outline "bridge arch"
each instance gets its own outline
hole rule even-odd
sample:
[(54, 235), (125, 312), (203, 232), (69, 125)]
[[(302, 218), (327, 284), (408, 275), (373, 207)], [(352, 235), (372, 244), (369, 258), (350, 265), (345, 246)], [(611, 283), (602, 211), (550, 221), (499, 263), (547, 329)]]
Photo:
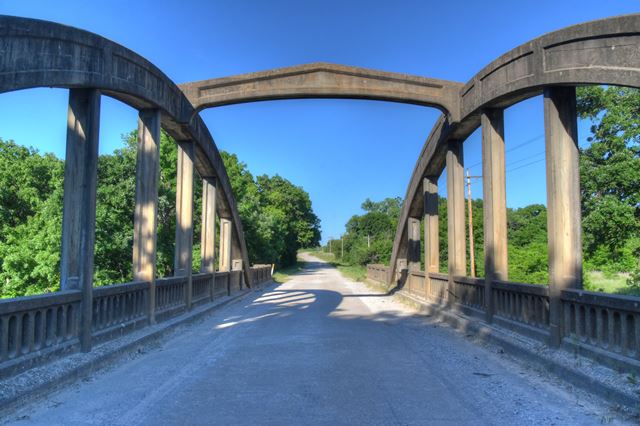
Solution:
[[(432, 267), (433, 259), (438, 259), (437, 206), (437, 180), (447, 165), (449, 242), (448, 281), (443, 296), (449, 301), (456, 300), (456, 279), (466, 274), (462, 143), (473, 131), (482, 126), (485, 227), (485, 256), (484, 303), (488, 320), (493, 316), (492, 281), (506, 281), (506, 235), (499, 236), (494, 230), (499, 226), (506, 226), (503, 114), (505, 108), (530, 97), (544, 94), (549, 222), (550, 282), (550, 323), (552, 341), (558, 345), (561, 338), (561, 294), (565, 289), (581, 288), (582, 259), (578, 157), (575, 105), (575, 86), (601, 84), (640, 88), (640, 13), (593, 21), (568, 27), (542, 36), (511, 50), (482, 69), (460, 91), (460, 121), (443, 114), (435, 124), (421, 151), (410, 180), (395, 235), (387, 283), (403, 280), (403, 272), (420, 266), (419, 233), (414, 230), (416, 221), (425, 220), (425, 278), (432, 272), (434, 280), (442, 279)], [(435, 221), (435, 232), (429, 232), (429, 225)]]
[[(187, 276), (191, 287), (190, 255), (192, 235), (192, 203), (193, 191), (190, 170), (196, 169), (205, 183), (208, 195), (209, 222), (213, 221), (216, 211), (225, 225), (222, 230), (226, 246), (221, 248), (227, 257), (224, 268), (243, 270), (244, 280), (250, 287), (255, 273), (251, 270), (242, 226), (229, 180), (217, 147), (204, 122), (178, 87), (154, 65), (129, 49), (90, 32), (46, 21), (0, 15), (0, 93), (39, 87), (68, 88), (70, 92), (65, 181), (61, 267), (62, 290), (81, 289), (86, 300), (90, 300), (93, 277), (93, 261), (93, 250), (83, 248), (91, 247), (95, 225), (95, 173), (97, 157), (100, 99), (102, 94), (115, 98), (139, 110), (138, 161), (134, 234), (134, 280), (151, 282), (149, 296), (150, 321), (154, 322), (155, 296), (155, 236), (157, 200), (158, 152), (161, 126), (177, 141), (180, 160), (177, 192), (182, 200), (177, 200), (176, 273)], [(84, 327), (80, 341), (86, 350), (91, 344), (91, 328)], [(83, 322), (92, 316), (90, 303), (83, 303)], [(213, 264), (213, 246), (206, 261), (210, 270)], [(209, 233), (209, 243), (213, 244), (213, 237)]]

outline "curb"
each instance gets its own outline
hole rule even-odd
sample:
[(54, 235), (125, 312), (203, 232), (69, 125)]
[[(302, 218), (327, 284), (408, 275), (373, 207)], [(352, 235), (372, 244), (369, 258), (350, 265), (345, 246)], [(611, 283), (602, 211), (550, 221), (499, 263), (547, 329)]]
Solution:
[[(419, 313), (423, 315), (429, 315), (443, 321), (457, 331), (471, 332), (483, 342), (489, 343), (500, 346), (505, 352), (518, 358), (526, 361), (547, 372), (551, 373), (559, 379), (596, 396), (608, 402), (620, 405), (637, 411), (640, 401), (639, 397), (604, 383), (576, 369), (568, 367), (549, 356), (545, 356), (517, 343), (514, 339), (505, 332), (495, 326), (487, 324), (480, 320), (472, 319), (458, 312), (445, 311), (445, 309), (416, 298), (403, 292), (399, 292), (394, 295), (405, 301), (419, 305)], [(518, 336), (524, 339), (531, 340), (523, 336)]]
[(0, 382), (0, 389), (4, 388), (9, 390), (8, 394), (0, 395), (0, 421), (4, 422), (11, 413), (25, 403), (32, 403), (56, 391), (61, 387), (78, 381), (107, 367), (115, 361), (130, 354), (142, 346), (161, 339), (174, 331), (176, 327), (190, 324), (219, 309), (238, 301), (255, 292), (263, 290), (276, 283), (271, 280), (233, 295), (224, 297), (210, 304), (205, 304), (197, 307), (185, 314), (142, 329), (96, 346), (92, 352), (73, 354), (29, 370)]

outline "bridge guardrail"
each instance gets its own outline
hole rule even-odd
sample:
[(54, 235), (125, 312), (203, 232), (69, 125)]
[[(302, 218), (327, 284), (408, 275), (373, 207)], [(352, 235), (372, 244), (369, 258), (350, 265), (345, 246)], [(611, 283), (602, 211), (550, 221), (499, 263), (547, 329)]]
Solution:
[(0, 365), (14, 366), (16, 360), (23, 359), (30, 361), (34, 354), (50, 355), (54, 350), (78, 349), (78, 338), (81, 292), (76, 290), (22, 297), (0, 301)]
[[(565, 347), (582, 353), (614, 367), (622, 365), (640, 371), (640, 297), (616, 295), (578, 290), (564, 290), (561, 295), (563, 317), (562, 342)], [(540, 285), (493, 280), (491, 290), (493, 309), (492, 321), (513, 331), (546, 342), (551, 338), (550, 331), (549, 287)], [(447, 306), (482, 318), (486, 316), (485, 295), (486, 288), (484, 279), (459, 276), (450, 277), (446, 274), (409, 270), (407, 279), (400, 291), (422, 300)], [(382, 265), (367, 265), (367, 278), (386, 285), (386, 277), (390, 268)]]
[[(17, 373), (61, 354), (80, 350), (79, 337), (81, 293), (78, 289), (39, 295), (0, 300), (0, 378)], [(103, 342), (148, 325), (149, 321), (149, 283), (139, 281), (93, 288), (91, 333), (96, 342)], [(244, 289), (243, 270), (229, 272), (201, 273), (192, 275), (192, 299), (194, 304), (204, 304)], [(156, 320), (162, 321), (187, 311), (187, 276), (160, 278), (156, 280)], [(258, 265), (251, 268), (255, 284), (271, 281), (271, 265)]]

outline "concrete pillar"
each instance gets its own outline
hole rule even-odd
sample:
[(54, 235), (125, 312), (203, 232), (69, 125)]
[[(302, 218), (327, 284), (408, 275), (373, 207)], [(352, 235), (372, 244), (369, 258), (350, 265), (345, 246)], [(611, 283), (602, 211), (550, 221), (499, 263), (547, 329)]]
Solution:
[(427, 277), (429, 272), (439, 272), (439, 221), (437, 177), (427, 177), (423, 179), (424, 211), (425, 270)]
[(160, 175), (159, 161), (161, 126), (161, 110), (153, 109), (139, 111), (138, 128), (138, 140), (136, 174), (136, 200), (134, 218), (133, 257), (133, 280), (145, 281), (149, 283), (148, 312), (150, 323), (155, 323), (156, 289), (157, 220), (159, 175)]
[(466, 275), (466, 249), (465, 216), (464, 177), (463, 152), (462, 142), (457, 140), (450, 140), (446, 156), (447, 180), (448, 233), (448, 268), (450, 277), (455, 275), (462, 276)]
[(231, 220), (220, 218), (220, 229), (219, 270), (222, 272), (227, 272), (231, 270)]
[(502, 109), (484, 110), (481, 117), (482, 133), (483, 196), (484, 214), (485, 297), (486, 318), (490, 323), (494, 312), (492, 292), (492, 284), (494, 279), (506, 281), (508, 277), (507, 234), (505, 161), (504, 136), (504, 114)]
[(551, 343), (558, 346), (562, 341), (562, 314), (561, 291), (569, 288), (582, 288), (582, 253), (578, 138), (577, 133), (576, 95), (574, 87), (550, 87), (544, 89), (544, 106), (547, 184), (549, 265), (550, 319)]
[(178, 145), (176, 192), (176, 227), (175, 246), (174, 269), (174, 276), (187, 276), (186, 297), (187, 310), (191, 308), (192, 294), (192, 282), (193, 228), (193, 200), (194, 144), (190, 141), (181, 141)]
[(420, 263), (421, 249), (420, 245), (421, 241), (420, 230), (420, 219), (409, 217), (407, 223), (408, 249), (408, 267), (409, 271), (420, 271)]
[[(231, 271), (243, 271), (244, 264), (242, 258), (242, 252), (240, 246), (240, 242), (236, 231), (232, 223), (230, 228), (231, 228), (230, 236), (231, 244), (230, 243), (231, 248), (230, 252), (231, 266)], [(249, 283), (245, 283), (245, 278), (243, 273), (239, 274), (238, 273), (239, 287), (242, 288)]]
[(201, 272), (207, 273), (211, 273), (215, 272), (215, 228), (216, 206), (216, 182), (214, 177), (203, 178), (202, 207), (202, 219), (201, 242)]
[(79, 337), (82, 351), (87, 352), (91, 350), (92, 304), (93, 273), (94, 267), (96, 191), (100, 114), (100, 91), (93, 89), (70, 89), (69, 94), (68, 119), (64, 179), (63, 219), (61, 249), (61, 290), (80, 289), (82, 293), (79, 332)]

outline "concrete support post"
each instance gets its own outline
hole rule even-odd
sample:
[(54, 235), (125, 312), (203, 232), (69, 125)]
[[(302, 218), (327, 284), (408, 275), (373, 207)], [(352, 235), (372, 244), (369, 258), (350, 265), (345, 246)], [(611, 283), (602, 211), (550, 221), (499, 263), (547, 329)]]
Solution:
[(420, 227), (421, 224), (420, 219), (409, 217), (407, 224), (408, 248), (408, 267), (409, 271), (420, 271), (421, 242)]
[(138, 142), (136, 172), (136, 200), (134, 218), (133, 257), (133, 280), (145, 281), (149, 283), (148, 312), (150, 323), (155, 323), (156, 291), (157, 220), (159, 175), (160, 175), (159, 161), (161, 126), (161, 115), (160, 110), (154, 109), (140, 110), (138, 122)]
[(231, 221), (227, 219), (220, 218), (220, 229), (219, 270), (222, 272), (227, 272), (231, 270)]
[(549, 87), (544, 90), (544, 105), (547, 183), (549, 268), (550, 320), (551, 344), (560, 345), (562, 337), (562, 310), (561, 291), (569, 288), (582, 288), (582, 251), (579, 168), (579, 154), (577, 132), (576, 93), (574, 87)]
[[(232, 225), (231, 238), (231, 271), (243, 271), (244, 266), (242, 258), (239, 240), (237, 236), (235, 231)], [(245, 281), (244, 274), (239, 274), (239, 287), (242, 288), (249, 285)]]
[(214, 177), (203, 178), (202, 207), (202, 219), (201, 242), (201, 272), (208, 273), (215, 273), (215, 228), (216, 206), (216, 182)]
[(502, 109), (492, 109), (483, 111), (481, 118), (482, 132), (482, 149), (484, 220), (485, 292), (486, 321), (491, 322), (494, 313), (492, 284), (494, 279), (506, 281), (508, 277), (507, 234), (505, 159), (504, 138), (504, 114)]
[(68, 117), (64, 181), (63, 219), (61, 249), (61, 290), (80, 289), (82, 293), (79, 329), (79, 338), (82, 352), (91, 351), (92, 341), (91, 337), (92, 319), (92, 295), (94, 262), (96, 197), (100, 112), (100, 91), (93, 89), (70, 89), (69, 94)]
[(425, 272), (428, 278), (428, 272), (439, 272), (439, 221), (437, 177), (427, 177), (423, 179), (424, 211), (425, 270)]
[(187, 309), (190, 309), (192, 304), (192, 272), (193, 238), (193, 200), (194, 144), (189, 140), (178, 143), (176, 203), (176, 227), (175, 246), (174, 269), (174, 276), (182, 276), (187, 277), (186, 296), (186, 303)]
[(448, 269), (450, 278), (455, 275), (466, 275), (466, 249), (465, 216), (464, 177), (463, 152), (462, 142), (457, 140), (450, 140), (446, 156), (447, 180), (448, 233)]

